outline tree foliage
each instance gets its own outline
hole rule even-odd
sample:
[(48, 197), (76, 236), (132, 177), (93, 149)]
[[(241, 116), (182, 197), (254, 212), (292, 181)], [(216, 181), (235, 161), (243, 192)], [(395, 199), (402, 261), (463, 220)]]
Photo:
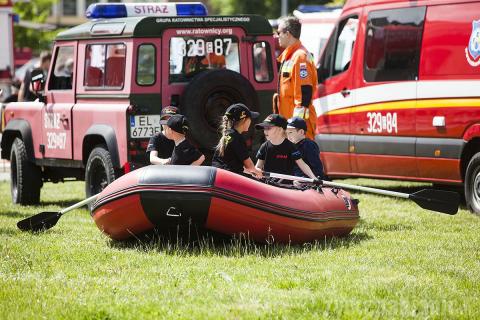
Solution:
[[(52, 41), (59, 30), (50, 31), (46, 31), (39, 29), (22, 27), (15, 24), (14, 29), (15, 46), (18, 48), (28, 47), (37, 53), (42, 50), (49, 49), (51, 46)], [(56, 0), (32, 0), (28, 2), (16, 2), (13, 7), (14, 13), (16, 13), (21, 21), (30, 21), (40, 23), (45, 23), (45, 22), (51, 13), (52, 5), (58, 1)]]
[[(261, 1), (255, 0), (209, 0), (208, 2), (211, 8), (213, 14), (227, 15), (236, 14), (259, 14), (271, 19), (278, 18), (281, 14), (281, 5), (282, 1), (278, 0), (265, 0)], [(288, 13), (290, 13), (301, 4), (310, 5), (324, 5), (328, 3), (332, 3), (335, 5), (340, 5), (345, 1), (341, 0), (288, 0)]]

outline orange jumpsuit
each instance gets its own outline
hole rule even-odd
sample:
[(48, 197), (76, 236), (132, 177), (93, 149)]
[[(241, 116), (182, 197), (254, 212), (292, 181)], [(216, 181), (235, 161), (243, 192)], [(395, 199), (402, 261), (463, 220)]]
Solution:
[(308, 108), (308, 112), (302, 112), (296, 115), (304, 118), (307, 124), (307, 129), (306, 136), (311, 139), (314, 139), (316, 123), (316, 113), (312, 103), (314, 94), (317, 84), (317, 73), (312, 55), (303, 46), (299, 40), (296, 43), (286, 48), (278, 58), (278, 60), (281, 64), (279, 74), (277, 110), (273, 110), (286, 118), (290, 118), (293, 116), (295, 107), (303, 107)]

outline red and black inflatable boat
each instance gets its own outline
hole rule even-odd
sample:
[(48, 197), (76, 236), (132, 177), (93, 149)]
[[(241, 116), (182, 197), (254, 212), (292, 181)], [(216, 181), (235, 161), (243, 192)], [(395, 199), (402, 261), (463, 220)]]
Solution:
[(157, 228), (192, 222), (199, 227), (224, 234), (231, 235), (243, 233), (253, 240), (260, 242), (271, 240), (282, 243), (302, 243), (333, 236), (343, 236), (349, 234), (356, 225), (359, 219), (357, 202), (350, 198), (350, 194), (341, 189), (323, 188), (302, 190), (282, 188), (267, 184), (220, 169), (211, 167), (177, 166), (149, 166), (134, 171), (116, 180), (101, 192), (92, 207), (92, 215), (95, 222), (100, 229), (113, 239), (120, 240)]

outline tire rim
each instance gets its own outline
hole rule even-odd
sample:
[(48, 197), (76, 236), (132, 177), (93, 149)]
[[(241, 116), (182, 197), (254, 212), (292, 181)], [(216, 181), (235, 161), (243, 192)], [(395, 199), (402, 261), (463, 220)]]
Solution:
[(473, 195), (472, 199), (476, 207), (480, 207), (480, 170), (478, 170), (473, 181), (473, 186), (472, 195)]
[(108, 184), (108, 178), (106, 172), (105, 167), (100, 159), (94, 159), (91, 164), (89, 172), (89, 179), (90, 183), (89, 184), (91, 195), (97, 194), (101, 192)]

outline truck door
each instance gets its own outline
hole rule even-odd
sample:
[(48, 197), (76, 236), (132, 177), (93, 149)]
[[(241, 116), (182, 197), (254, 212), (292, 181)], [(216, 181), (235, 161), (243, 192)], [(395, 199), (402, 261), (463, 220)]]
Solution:
[(190, 130), (195, 141), (203, 147), (212, 148), (218, 142), (218, 129), (223, 115), (227, 107), (236, 102), (242, 102), (248, 105), (255, 105), (252, 101), (256, 94), (248, 82), (249, 70), (247, 55), (250, 54), (246, 45), (241, 45), (245, 35), (244, 29), (237, 27), (212, 27), (206, 28), (188, 27), (165, 30), (162, 40), (163, 53), (166, 58), (162, 58), (162, 104), (167, 105), (174, 101), (179, 103), (181, 112), (187, 116), (190, 126)]
[(355, 105), (354, 77), (355, 73), (355, 51), (359, 17), (359, 13), (352, 13), (338, 22), (321, 57), (318, 71), (319, 81), (314, 102), (317, 115), (317, 133), (316, 140), (320, 147), (322, 161), (325, 167), (327, 174), (331, 175), (348, 173), (352, 172), (350, 153), (350, 146), (352, 142), (352, 136), (350, 130), (350, 117), (351, 107)]
[(42, 121), (43, 125), (42, 142), (40, 148), (44, 158), (67, 159), (72, 159), (72, 120), (71, 113), (75, 97), (75, 79), (74, 74), (76, 70), (76, 47), (74, 42), (66, 42), (56, 46), (46, 86), (46, 91), (47, 103), (42, 111)]
[(356, 79), (358, 89), (356, 97), (356, 110), (351, 114), (352, 131), (355, 135), (354, 152), (352, 156), (356, 159), (357, 175), (391, 178), (414, 178), (418, 176), (418, 172), (415, 158), (416, 128), (415, 124), (416, 120), (416, 84), (418, 77), (419, 49), (421, 45), (422, 29), (425, 7), (378, 10), (372, 7), (370, 13), (365, 14), (364, 45), (359, 65), (359, 72)]

